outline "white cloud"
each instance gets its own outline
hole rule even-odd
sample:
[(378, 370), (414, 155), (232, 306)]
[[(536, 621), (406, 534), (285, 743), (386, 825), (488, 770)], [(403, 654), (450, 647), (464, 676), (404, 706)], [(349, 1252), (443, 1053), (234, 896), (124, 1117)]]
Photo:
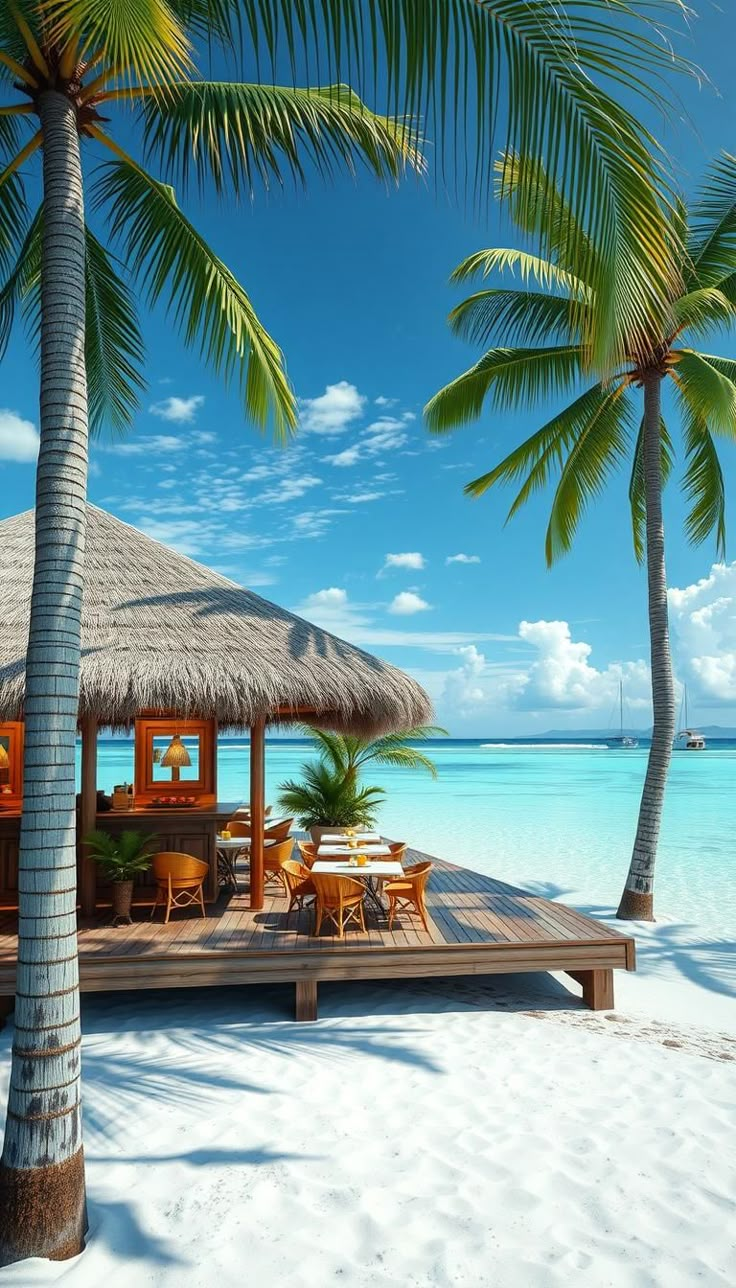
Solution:
[(458, 554), (446, 557), (445, 565), (460, 564), (468, 565), (471, 564), (480, 564), (481, 561), (479, 556), (475, 555), (470, 555), (462, 553), (458, 553)]
[(309, 595), (291, 610), (323, 628), (359, 645), (371, 648), (411, 647), (436, 653), (456, 653), (459, 648), (475, 641), (517, 639), (512, 637), (485, 633), (454, 631), (428, 631), (388, 628), (375, 624), (374, 615), (380, 605), (352, 603), (345, 588), (331, 587)]
[(422, 570), (425, 566), (424, 556), (419, 552), (406, 552), (402, 553), (390, 553), (386, 555), (384, 564), (379, 574), (379, 576), (393, 568), (415, 570)]
[(334, 455), (329, 455), (323, 458), (324, 462), (340, 468), (350, 467), (358, 463), (361, 458), (360, 446), (356, 444)]
[(375, 405), (381, 407), (389, 407), (395, 405), (399, 401), (395, 398), (393, 398), (380, 395), (374, 399)]
[(729, 564), (713, 565), (709, 576), (684, 588), (671, 588), (668, 593), (672, 629), (677, 648), (678, 670), (689, 685), (691, 704), (713, 705), (736, 703), (736, 561)]
[(380, 491), (364, 491), (348, 495), (343, 498), (346, 503), (351, 504), (360, 504), (373, 502), (383, 497), (384, 493)]
[(362, 413), (367, 399), (360, 394), (355, 385), (343, 380), (331, 385), (327, 385), (324, 393), (318, 397), (300, 399), (302, 429), (316, 433), (327, 435), (343, 433)]
[(404, 591), (397, 594), (391, 602), (388, 609), (391, 614), (398, 615), (412, 615), (429, 609), (430, 605), (415, 592), (411, 591)]
[(153, 414), (169, 422), (181, 424), (189, 424), (194, 422), (197, 411), (201, 408), (205, 401), (204, 396), (195, 395), (187, 398), (171, 396), (151, 405), (148, 410)]
[(104, 446), (104, 450), (118, 455), (133, 456), (156, 454), (168, 454), (182, 451), (186, 445), (186, 440), (173, 435), (146, 435), (137, 437), (129, 441), (118, 441)]
[(36, 460), (39, 447), (39, 435), (34, 424), (10, 409), (0, 409), (0, 459), (21, 463), (29, 463)]
[(521, 621), (519, 628), (519, 638), (537, 651), (537, 656), (528, 669), (525, 682), (520, 690), (516, 705), (528, 710), (605, 708), (615, 702), (620, 680), (624, 680), (628, 705), (632, 707), (649, 707), (649, 666), (642, 660), (621, 665), (612, 663), (602, 672), (589, 663), (592, 646), (585, 641), (574, 641), (567, 621), (540, 621), (535, 622)]

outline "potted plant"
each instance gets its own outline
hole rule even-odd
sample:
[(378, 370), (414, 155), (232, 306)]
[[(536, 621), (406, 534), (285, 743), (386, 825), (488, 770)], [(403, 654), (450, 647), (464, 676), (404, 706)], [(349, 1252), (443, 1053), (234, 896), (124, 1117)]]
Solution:
[(339, 828), (374, 825), (378, 807), (385, 793), (381, 787), (360, 787), (352, 776), (346, 778), (345, 774), (323, 759), (315, 763), (305, 763), (302, 767), (303, 781), (288, 781), (281, 785), (278, 804), (289, 814), (296, 817), (302, 827), (309, 830), (314, 844), (318, 845), (324, 832)]
[(279, 804), (287, 812), (297, 817), (301, 825), (310, 830), (314, 845), (318, 845), (323, 833), (338, 827), (372, 826), (385, 791), (379, 787), (360, 788), (360, 776), (366, 764), (373, 763), (388, 766), (424, 769), (436, 778), (437, 770), (432, 761), (413, 744), (447, 734), (443, 728), (424, 725), (371, 739), (328, 732), (309, 726), (303, 726), (303, 730), (314, 742), (321, 760), (302, 765), (303, 782), (286, 781), (280, 788)]
[(132, 923), (131, 909), (134, 880), (135, 876), (147, 870), (158, 842), (157, 837), (134, 830), (124, 830), (117, 837), (101, 830), (95, 830), (85, 838), (91, 857), (101, 866), (104, 875), (112, 884), (112, 925), (116, 926)]

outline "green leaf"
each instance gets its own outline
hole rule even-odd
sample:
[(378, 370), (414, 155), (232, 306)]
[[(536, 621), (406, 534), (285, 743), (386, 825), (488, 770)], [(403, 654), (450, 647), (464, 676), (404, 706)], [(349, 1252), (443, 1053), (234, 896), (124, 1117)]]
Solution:
[(496, 192), (498, 199), (506, 204), (515, 223), (525, 231), (541, 239), (547, 251), (553, 258), (558, 267), (575, 278), (596, 261), (597, 253), (569, 205), (539, 159), (511, 152), (496, 162)]
[(493, 288), (478, 292), (464, 300), (451, 311), (448, 321), (453, 334), (473, 343), (483, 344), (489, 341), (495, 333), (508, 344), (533, 346), (545, 341), (580, 343), (581, 307), (569, 298), (547, 294), (540, 291), (520, 291)]
[(695, 335), (711, 333), (718, 326), (731, 326), (736, 318), (736, 275), (733, 284), (733, 300), (728, 297), (729, 286), (727, 278), (725, 292), (721, 287), (707, 287), (699, 288), (678, 297), (671, 306), (674, 330), (687, 331)]
[(723, 277), (733, 272), (736, 253), (736, 157), (724, 152), (712, 162), (698, 199), (691, 209), (690, 223), (691, 227), (687, 245), (690, 267), (686, 277), (687, 288), (717, 286)]
[[(146, 386), (140, 369), (144, 361), (144, 347), (138, 323), (135, 300), (123, 276), (117, 272), (113, 258), (86, 227), (85, 297), (86, 310), (85, 353), (90, 434), (97, 435), (107, 426), (120, 431), (129, 426), (139, 405), (139, 392)], [(0, 293), (0, 357), (6, 349), (17, 303), (21, 304), (30, 341), (37, 350), (40, 338), (41, 302), (41, 248), (43, 228), (43, 209), (42, 205), (34, 217), (15, 264)]]
[(713, 437), (704, 421), (696, 416), (690, 415), (685, 418), (684, 432), (686, 456), (686, 467), (683, 481), (685, 494), (690, 506), (686, 519), (686, 530), (689, 539), (694, 546), (702, 543), (715, 532), (717, 557), (725, 559), (726, 545), (725, 506), (725, 487), (723, 474)]
[(46, 5), (49, 16), (48, 42), (64, 47), (69, 42), (82, 43), (88, 49), (104, 48), (106, 65), (118, 76), (163, 89), (192, 68), (190, 40), (176, 13), (167, 0), (54, 0)]
[(180, 211), (173, 190), (149, 176), (132, 162), (122, 160), (105, 163), (98, 184), (96, 205), (109, 208), (111, 235), (122, 242), (123, 256), (151, 307), (163, 298), (187, 345), (198, 349), (206, 363), (227, 380), (237, 377), (248, 417), (263, 428), (271, 416), (278, 438), (292, 431), (296, 423), (295, 399), (285, 372), (281, 351), (262, 325), (244, 288)]
[(491, 248), (475, 252), (462, 261), (451, 275), (450, 282), (457, 283), (465, 281), (479, 273), (485, 279), (494, 271), (514, 273), (518, 270), (522, 284), (533, 281), (546, 291), (556, 288), (562, 293), (576, 298), (587, 295), (587, 288), (579, 277), (562, 269), (550, 260), (512, 248)]
[[(629, 486), (629, 492), (634, 550), (637, 562), (642, 563), (645, 556), (646, 520), (646, 504), (643, 457), (644, 422), (642, 418), (636, 443)], [(661, 450), (660, 467), (663, 489), (671, 476), (674, 465), (674, 452), (671, 438), (664, 419), (660, 419), (660, 434)]]
[(554, 396), (569, 387), (580, 374), (583, 364), (583, 350), (576, 344), (540, 348), (500, 348), (489, 350), (476, 364), (437, 393), (423, 409), (428, 427), (432, 432), (443, 432), (476, 419), (481, 412), (488, 396), (492, 406), (498, 408), (528, 406), (540, 399)]
[(717, 432), (732, 437), (736, 436), (736, 384), (723, 370), (722, 365), (708, 356), (687, 349), (678, 351), (678, 360), (674, 369), (674, 377), (679, 393), (694, 416), (709, 425)]
[(285, 172), (303, 183), (306, 161), (327, 177), (340, 168), (353, 172), (360, 161), (380, 178), (398, 180), (408, 166), (423, 169), (415, 132), (406, 121), (373, 115), (347, 85), (300, 89), (283, 86), (214, 82), (175, 85), (165, 99), (144, 102), (144, 146), (173, 174), (186, 184), (193, 169), (201, 185), (210, 177), (218, 190), (252, 191), (258, 178), (268, 187), (272, 181), (282, 184)]
[(554, 498), (546, 536), (545, 549), (548, 567), (571, 548), (578, 525), (590, 501), (601, 494), (611, 473), (621, 465), (631, 444), (634, 423), (632, 406), (624, 385), (619, 385), (601, 398), (597, 411), (593, 413), (572, 447), (564, 464)]

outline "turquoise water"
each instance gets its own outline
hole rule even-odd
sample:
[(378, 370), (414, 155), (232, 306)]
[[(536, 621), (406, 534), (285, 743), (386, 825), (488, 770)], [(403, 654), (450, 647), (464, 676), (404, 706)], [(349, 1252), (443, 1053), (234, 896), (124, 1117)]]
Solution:
[[(431, 748), (440, 774), (436, 783), (425, 773), (395, 769), (371, 769), (369, 781), (385, 787), (388, 794), (378, 822), (383, 832), (417, 847), (493, 875), (587, 907), (600, 908), (616, 905), (627, 869), (648, 749), (616, 751), (587, 747), (549, 747), (447, 740)], [(736, 893), (734, 853), (736, 846), (736, 746), (727, 744), (701, 753), (676, 752), (673, 757), (658, 863), (657, 906), (659, 914), (736, 931)], [(248, 799), (248, 741), (222, 739), (218, 751), (218, 795), (221, 800)], [(295, 775), (310, 752), (306, 744), (276, 739), (266, 744), (267, 799), (276, 807), (278, 784)], [(98, 785), (106, 789), (133, 776), (133, 744), (116, 740), (100, 740)]]

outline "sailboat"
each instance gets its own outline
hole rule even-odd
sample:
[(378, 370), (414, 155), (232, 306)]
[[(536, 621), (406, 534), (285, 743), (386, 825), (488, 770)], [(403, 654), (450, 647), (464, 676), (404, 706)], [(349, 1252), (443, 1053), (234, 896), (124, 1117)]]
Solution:
[(607, 737), (607, 742), (610, 748), (615, 749), (633, 749), (638, 748), (639, 742), (637, 738), (629, 735), (625, 735), (623, 731), (623, 682), (620, 680), (619, 693), (620, 733), (616, 736)]
[(706, 740), (701, 733), (688, 727), (688, 708), (687, 687), (683, 685), (683, 697), (681, 710), (682, 720), (682, 729), (676, 736), (673, 745), (674, 749), (693, 751), (701, 751), (706, 749)]

